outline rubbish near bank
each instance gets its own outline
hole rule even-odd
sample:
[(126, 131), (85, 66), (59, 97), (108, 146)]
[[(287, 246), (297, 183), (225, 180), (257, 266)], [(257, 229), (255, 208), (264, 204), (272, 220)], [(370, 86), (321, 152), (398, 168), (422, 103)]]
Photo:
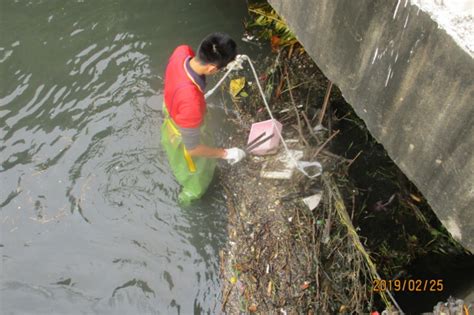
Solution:
[[(306, 145), (302, 138), (303, 132), (300, 124), (283, 123), (280, 129), (267, 102), (255, 70), (250, 63), (260, 97), (256, 98), (247, 97), (245, 101), (259, 103), (263, 100), (269, 119), (262, 119), (254, 112), (241, 110), (242, 106), (238, 106), (240, 121), (259, 123), (267, 121), (271, 122), (264, 131), (258, 130), (247, 138), (248, 125), (239, 136), (232, 139), (233, 145), (243, 147), (242, 142), (247, 139), (247, 144), (272, 138), (276, 132), (280, 141), (280, 147), (270, 146), (259, 153), (275, 153), (271, 155), (251, 155), (237, 168), (228, 167), (222, 172), (221, 180), (226, 191), (229, 214), (229, 247), (221, 253), (221, 276), (224, 287), (222, 297), (222, 312), (227, 314), (250, 313), (311, 314), (342, 312), (365, 313), (373, 298), (370, 281), (379, 277), (373, 263), (364, 248), (352, 223), (340, 191), (339, 174), (350, 161), (333, 156), (324, 148), (337, 133), (325, 128), (310, 129), (313, 145)], [(288, 104), (272, 104), (274, 112), (293, 106), (298, 118), (302, 115), (294, 101), (288, 73), (286, 73), (287, 85), (292, 102)], [(387, 309), (394, 315), (399, 308), (390, 293), (380, 292)], [(277, 57), (276, 67), (287, 69), (287, 65), (280, 65)], [(252, 154), (256, 147), (249, 147)]]
[[(215, 86), (205, 94), (205, 98), (208, 98), (224, 81), (227, 76), (234, 70), (240, 70), (244, 61), (247, 61), (250, 67), (266, 110), (270, 118), (270, 120), (258, 123), (254, 123), (250, 132), (249, 139), (249, 143), (253, 138), (257, 137), (257, 132), (261, 130), (270, 132), (269, 134), (273, 135), (267, 145), (267, 148), (254, 148), (261, 154), (267, 154), (275, 151), (278, 144), (278, 138), (280, 139), (288, 159), (292, 161), (292, 165), (307, 177), (310, 178), (314, 178), (320, 175), (322, 171), (322, 167), (320, 163), (316, 161), (301, 161), (294, 158), (287, 145), (281, 133), (282, 125), (273, 116), (272, 112), (265, 96), (265, 94), (261, 85), (255, 68), (250, 58), (246, 55), (238, 55), (232, 63), (227, 66), (228, 70)], [(310, 172), (309, 169), (314, 169), (315, 167), (317, 171)]]

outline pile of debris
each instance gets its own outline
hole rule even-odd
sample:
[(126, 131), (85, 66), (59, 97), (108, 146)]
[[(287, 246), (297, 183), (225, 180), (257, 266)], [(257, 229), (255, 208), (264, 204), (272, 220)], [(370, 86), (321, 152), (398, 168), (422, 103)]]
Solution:
[[(276, 154), (265, 156), (251, 156), (238, 167), (227, 168), (222, 172), (221, 181), (226, 190), (229, 213), (229, 246), (221, 254), (221, 274), (224, 287), (222, 297), (222, 311), (229, 314), (248, 313), (314, 314), (342, 312), (366, 313), (372, 310), (373, 304), (372, 282), (378, 275), (352, 224), (351, 217), (354, 212), (354, 196), (344, 192), (345, 200), (340, 192), (351, 188), (347, 178), (347, 171), (353, 161), (331, 153), (326, 147), (339, 132), (331, 130), (331, 115), (325, 115), (332, 85), (322, 74), (314, 69), (314, 63), (305, 55), (281, 58), (280, 54), (271, 63), (260, 80), (271, 99), (272, 112), (276, 119), (284, 124), (282, 135), (294, 158), (310, 161), (318, 160), (323, 166), (324, 170), (321, 176), (310, 178), (295, 170), (294, 160), (289, 158), (282, 146)], [(241, 133), (231, 139), (233, 145), (240, 147), (245, 143), (250, 124), (267, 119), (261, 99), (254, 84), (247, 84), (247, 91), (240, 99), (238, 93), (234, 93), (235, 116), (229, 113), (240, 127)], [(311, 95), (316, 99), (323, 99), (321, 106), (309, 106)], [(382, 293), (382, 299), (388, 308), (391, 304), (390, 297)], [(293, 75), (291, 69), (297, 69), (298, 75)], [(349, 212), (345, 205), (353, 205)]]

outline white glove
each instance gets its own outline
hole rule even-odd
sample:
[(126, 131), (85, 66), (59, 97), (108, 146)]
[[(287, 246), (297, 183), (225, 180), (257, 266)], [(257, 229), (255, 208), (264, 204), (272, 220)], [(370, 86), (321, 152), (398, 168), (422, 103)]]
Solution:
[(224, 150), (226, 154), (225, 155), (223, 158), (226, 160), (232, 165), (242, 160), (246, 155), (245, 151), (244, 151), (241, 149), (234, 147), (235, 148), (226, 149)]

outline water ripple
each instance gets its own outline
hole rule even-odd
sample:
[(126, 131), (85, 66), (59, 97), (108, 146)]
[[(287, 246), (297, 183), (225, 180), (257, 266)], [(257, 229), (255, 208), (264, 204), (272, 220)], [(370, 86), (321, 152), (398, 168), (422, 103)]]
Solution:
[[(231, 2), (223, 6), (216, 0), (204, 0), (205, 12), (189, 1), (143, 1), (138, 4), (123, 0), (82, 1), (3, 1), (0, 23), (0, 71), (6, 78), (0, 86), (0, 227), (2, 231), (2, 309), (9, 313), (48, 313), (53, 308), (60, 313), (112, 314), (117, 313), (192, 313), (195, 309), (214, 314), (220, 293), (218, 275), (218, 252), (225, 239), (225, 204), (217, 197), (222, 193), (214, 186), (210, 195), (189, 209), (181, 209), (176, 202), (179, 189), (160, 145), (162, 78), (166, 62), (173, 47), (185, 41), (197, 46), (199, 38), (214, 29), (237, 24)], [(201, 26), (195, 30), (176, 23), (178, 13), (184, 19)], [(224, 9), (228, 14), (218, 23)], [(153, 106), (146, 105), (150, 98)]]

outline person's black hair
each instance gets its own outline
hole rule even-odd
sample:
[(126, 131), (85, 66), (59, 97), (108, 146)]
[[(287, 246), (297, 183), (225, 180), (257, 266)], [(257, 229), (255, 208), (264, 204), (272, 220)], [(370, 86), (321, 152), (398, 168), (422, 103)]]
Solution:
[(208, 35), (204, 38), (199, 47), (197, 53), (197, 57), (198, 61), (202, 64), (212, 64), (216, 65), (219, 69), (226, 66), (230, 62), (235, 59), (237, 53), (236, 50), (236, 44), (234, 40), (228, 35), (224, 33), (215, 32)]

